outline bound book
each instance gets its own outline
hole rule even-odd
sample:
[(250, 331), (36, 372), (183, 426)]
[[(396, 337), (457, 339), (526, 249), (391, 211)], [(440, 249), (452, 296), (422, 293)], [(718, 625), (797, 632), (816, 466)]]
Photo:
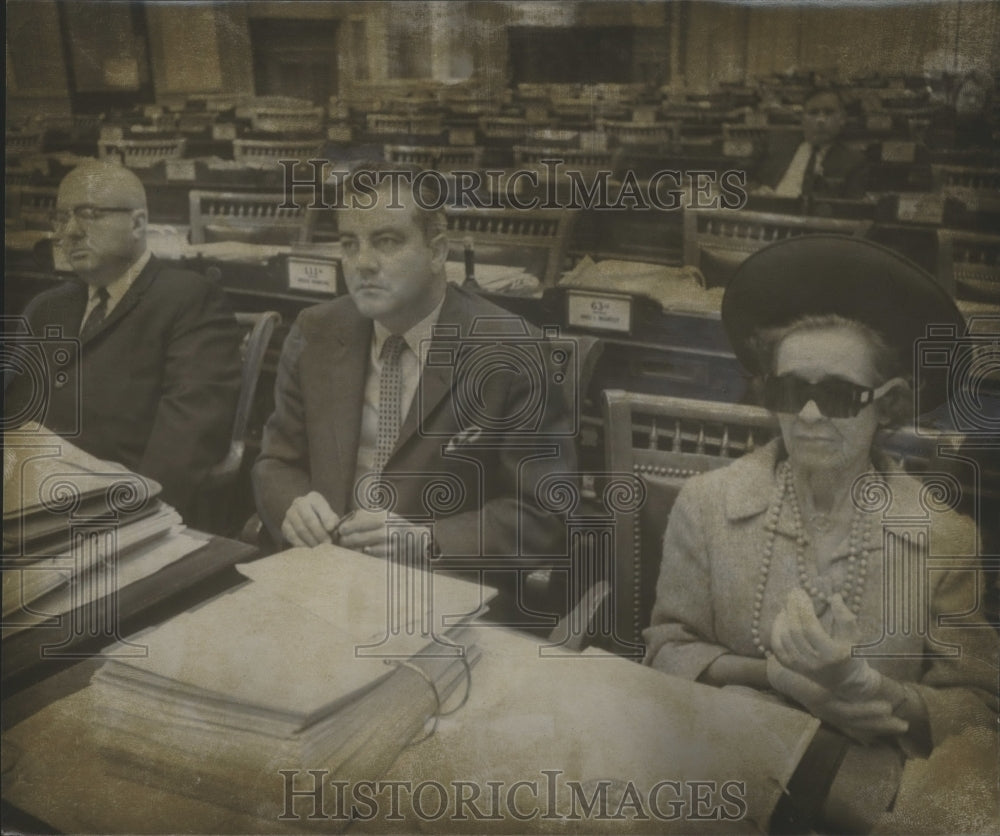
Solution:
[(29, 424), (4, 434), (4, 533), (2, 600), (3, 680), (8, 686), (13, 678), (51, 658), (90, 652), (120, 637), (119, 629), (132, 617), (161, 600), (246, 557), (251, 547), (223, 543), (204, 553), (210, 538), (186, 531), (178, 512), (159, 500), (160, 485), (113, 462), (100, 460), (38, 424)]
[(161, 508), (158, 498), (162, 488), (157, 482), (134, 473), (116, 463), (100, 460), (38, 424), (31, 424), (4, 436), (3, 544), (5, 557), (38, 557), (58, 554), (71, 547), (72, 524), (86, 522), (93, 528), (105, 520), (108, 527), (121, 527), (156, 513)]
[(295, 550), (237, 567), (249, 582), (130, 640), (148, 648), (145, 658), (109, 658), (93, 677), (100, 730), (99, 741), (108, 761), (126, 777), (273, 821), (284, 809), (285, 771), (324, 770), (330, 778), (378, 779), (401, 751), (465, 693), (478, 653), (467, 624), (494, 593), (475, 583), (329, 546)]

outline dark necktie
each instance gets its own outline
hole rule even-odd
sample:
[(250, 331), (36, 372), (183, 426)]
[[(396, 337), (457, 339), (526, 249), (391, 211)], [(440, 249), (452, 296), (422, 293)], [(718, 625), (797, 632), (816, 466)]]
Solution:
[(389, 458), (398, 437), (401, 421), (401, 399), (402, 385), (400, 359), (406, 345), (405, 340), (400, 335), (389, 335), (382, 348), (382, 366), (380, 379), (378, 421), (374, 467), (376, 472), (381, 472)]
[(108, 310), (109, 294), (106, 288), (101, 287), (96, 290), (98, 302), (87, 317), (81, 328), (80, 335), (80, 340), (86, 340), (96, 332), (104, 321), (107, 315)]

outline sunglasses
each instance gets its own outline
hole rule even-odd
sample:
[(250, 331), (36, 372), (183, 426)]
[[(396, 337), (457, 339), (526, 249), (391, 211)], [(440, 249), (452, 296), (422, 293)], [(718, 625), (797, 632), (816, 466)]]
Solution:
[(811, 400), (826, 418), (854, 418), (864, 409), (904, 381), (897, 377), (876, 388), (866, 387), (835, 377), (824, 378), (814, 383), (803, 379), (791, 373), (769, 378), (764, 383), (764, 404), (772, 412), (798, 414)]

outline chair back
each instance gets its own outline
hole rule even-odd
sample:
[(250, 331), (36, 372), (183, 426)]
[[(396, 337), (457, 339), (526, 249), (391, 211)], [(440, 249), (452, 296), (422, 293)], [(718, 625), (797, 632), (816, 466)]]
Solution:
[(293, 208), (281, 208), (287, 197), (281, 193), (247, 193), (192, 190), (190, 194), (190, 238), (192, 244), (209, 243), (219, 241), (240, 241), (250, 243), (283, 244), (300, 243), (307, 241), (306, 211), (302, 202)]
[(956, 230), (938, 230), (938, 282), (959, 300), (1000, 304), (1000, 236)]
[(98, 142), (99, 159), (118, 158), (128, 168), (148, 168), (163, 160), (183, 157), (186, 144), (186, 140), (182, 138), (167, 138), (163, 139), (128, 139), (102, 140)]
[[(641, 632), (649, 623), (662, 556), (662, 542), (672, 504), (688, 478), (723, 466), (777, 437), (780, 431), (775, 416), (762, 407), (606, 390), (604, 394), (604, 429), (606, 470), (610, 474), (631, 474), (642, 480), (646, 491), (645, 501), (637, 511), (619, 516), (615, 530), (615, 549), (612, 579), (613, 622), (618, 640), (640, 646)], [(955, 463), (946, 452), (938, 449), (940, 439), (903, 427), (878, 440), (879, 447), (901, 467), (910, 473), (955, 472)]]
[(676, 144), (680, 138), (680, 124), (676, 121), (669, 121), (648, 123), (602, 119), (598, 121), (598, 129), (605, 133), (619, 146), (654, 146), (661, 147)]
[(258, 313), (236, 313), (235, 317), (244, 334), (240, 349), (242, 362), (241, 383), (229, 448), (224, 459), (211, 468), (199, 494), (198, 524), (212, 531), (226, 533), (242, 522), (242, 516), (237, 520), (231, 519), (234, 503), (225, 501), (226, 496), (236, 484), (241, 472), (246, 445), (246, 439), (265, 356), (276, 328), (282, 319), (276, 311)]
[(43, 147), (43, 135), (42, 131), (18, 132), (8, 131), (5, 135), (5, 158), (15, 158), (40, 154)]
[(315, 140), (263, 140), (237, 139), (232, 141), (234, 160), (240, 163), (251, 163), (274, 162), (281, 160), (306, 161), (317, 156), (319, 149), (319, 142)]
[(53, 186), (14, 185), (9, 182), (5, 192), (7, 204), (5, 214), (8, 222), (15, 222), (21, 229), (51, 229), (52, 215), (56, 206), (57, 188)]
[(502, 264), (521, 267), (537, 276), (543, 285), (553, 287), (562, 271), (566, 251), (577, 212), (560, 209), (535, 209), (524, 211), (511, 208), (446, 208), (447, 224), (453, 250), (458, 253), (466, 238), (471, 238), (476, 250), (477, 262)]
[(645, 501), (637, 511), (619, 516), (616, 522), (612, 590), (614, 611), (613, 622), (618, 640), (641, 645), (641, 630), (649, 624), (662, 553), (662, 538), (673, 502), (687, 478), (724, 465), (772, 439), (778, 431), (773, 415), (759, 407), (605, 390), (603, 408), (606, 470), (610, 474), (632, 474), (643, 481), (646, 491)]
[(743, 210), (711, 209), (685, 209), (684, 214), (684, 265), (699, 267), (705, 278), (707, 287), (725, 286), (737, 267), (751, 254), (776, 241), (807, 234), (832, 233), (864, 237), (873, 225), (868, 221), (776, 214)]

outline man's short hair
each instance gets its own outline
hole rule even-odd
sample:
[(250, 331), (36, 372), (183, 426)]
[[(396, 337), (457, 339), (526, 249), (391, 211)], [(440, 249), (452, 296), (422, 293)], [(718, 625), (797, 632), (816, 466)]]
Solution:
[[(368, 195), (373, 187), (380, 192), (398, 182), (400, 194), (409, 193), (410, 201), (416, 210), (416, 221), (422, 232), (425, 243), (429, 244), (438, 235), (447, 233), (447, 218), (443, 207), (447, 197), (447, 180), (437, 172), (416, 165), (378, 160), (353, 162), (343, 177), (343, 195), (338, 204), (338, 209), (348, 209), (348, 195), (352, 193)], [(358, 177), (363, 178), (363, 186), (358, 181)], [(361, 207), (354, 211), (364, 211)]]
[(821, 96), (828, 96), (832, 97), (837, 101), (840, 111), (846, 111), (846, 103), (843, 95), (837, 88), (831, 87), (814, 87), (807, 95), (803, 101), (803, 109), (811, 101)]

